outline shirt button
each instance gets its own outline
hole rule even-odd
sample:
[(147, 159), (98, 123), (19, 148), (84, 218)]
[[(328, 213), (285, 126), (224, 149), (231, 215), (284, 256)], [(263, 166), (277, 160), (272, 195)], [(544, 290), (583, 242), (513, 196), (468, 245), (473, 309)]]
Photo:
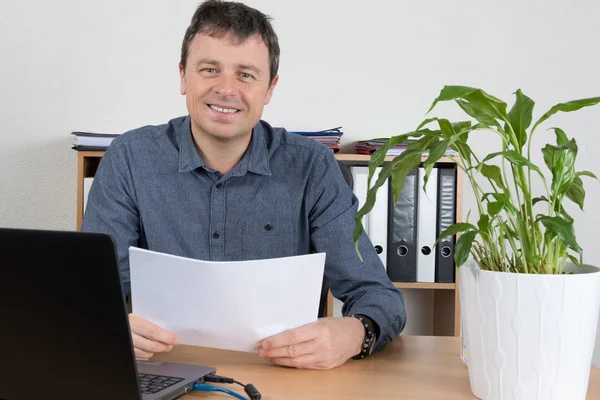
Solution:
[(270, 231), (272, 228), (273, 227), (269, 224), (267, 224), (264, 228), (265, 230)]
[(220, 237), (219, 233), (215, 232), (214, 234), (213, 232), (213, 237), (214, 239), (218, 239)]
[(218, 183), (216, 186), (217, 189), (220, 189), (222, 187), (222, 183)]

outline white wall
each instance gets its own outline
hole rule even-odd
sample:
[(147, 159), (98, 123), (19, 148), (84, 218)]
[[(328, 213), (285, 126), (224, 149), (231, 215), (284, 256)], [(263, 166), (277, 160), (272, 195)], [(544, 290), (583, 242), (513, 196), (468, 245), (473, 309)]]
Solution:
[[(512, 101), (511, 93), (519, 87), (537, 102), (536, 116), (555, 103), (578, 98), (600, 95), (600, 24), (600, 3), (596, 0), (519, 0), (485, 1), (478, 0), (368, 1), (309, 0), (305, 1), (255, 0), (247, 2), (273, 16), (282, 48), (280, 83), (263, 117), (274, 125), (294, 130), (322, 129), (343, 125), (345, 144), (364, 138), (393, 135), (415, 128), (444, 84), (476, 85), (499, 97)], [(70, 131), (83, 130), (118, 133), (145, 124), (159, 124), (186, 112), (184, 100), (178, 93), (178, 62), (181, 39), (198, 1), (194, 0), (162, 1), (109, 0), (93, 2), (74, 1), (1, 1), (0, 10), (0, 226), (35, 227), (70, 229), (75, 228), (75, 204), (76, 154), (71, 148)], [(574, 114), (563, 114), (545, 127), (557, 124), (576, 137), (580, 146), (579, 168), (600, 174), (597, 158), (599, 107)], [(600, 209), (596, 206), (600, 193), (599, 182), (587, 181), (587, 209), (585, 214), (575, 211), (577, 236), (589, 263), (600, 265)], [(488, 139), (480, 139), (474, 147), (485, 151)], [(538, 140), (550, 138), (551, 134), (539, 132)], [(467, 197), (464, 208), (472, 207), (473, 201)]]

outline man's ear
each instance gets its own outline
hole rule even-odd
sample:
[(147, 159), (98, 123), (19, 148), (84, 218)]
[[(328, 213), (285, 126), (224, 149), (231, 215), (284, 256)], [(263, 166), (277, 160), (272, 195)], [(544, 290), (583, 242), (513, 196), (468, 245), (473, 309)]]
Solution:
[(181, 95), (186, 95), (186, 87), (185, 68), (181, 65), (179, 65), (180, 81), (180, 91)]
[(279, 77), (277, 74), (273, 79), (269, 88), (266, 95), (265, 102), (264, 104), (267, 105), (270, 101), (273, 94), (273, 92), (278, 81)]

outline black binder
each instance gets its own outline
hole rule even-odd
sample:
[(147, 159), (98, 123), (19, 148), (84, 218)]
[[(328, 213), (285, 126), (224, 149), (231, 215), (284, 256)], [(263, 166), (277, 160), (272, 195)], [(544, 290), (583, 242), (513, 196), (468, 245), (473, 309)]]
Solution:
[[(456, 169), (452, 168), (438, 168), (438, 175), (437, 226), (436, 239), (446, 229), (455, 223), (456, 219)], [(455, 282), (455, 272), (454, 255), (455, 235), (441, 239), (436, 248), (435, 282), (446, 283), (451, 283)]]
[(396, 204), (393, 201), (393, 192), (390, 180), (388, 192), (389, 196), (388, 240), (387, 273), (391, 280), (395, 282), (416, 282), (417, 276), (417, 253), (416, 249), (417, 231), (418, 183), (418, 169), (414, 169), (407, 176), (401, 193)]

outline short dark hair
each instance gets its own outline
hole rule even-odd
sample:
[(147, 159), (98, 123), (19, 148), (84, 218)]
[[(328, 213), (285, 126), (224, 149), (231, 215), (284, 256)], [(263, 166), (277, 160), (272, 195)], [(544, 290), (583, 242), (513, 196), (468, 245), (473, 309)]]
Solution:
[(280, 51), (277, 36), (270, 22), (271, 18), (261, 12), (242, 3), (217, 0), (208, 0), (198, 6), (186, 31), (182, 44), (180, 64), (185, 71), (189, 46), (196, 34), (203, 33), (213, 37), (221, 38), (230, 35), (236, 44), (240, 44), (249, 38), (257, 34), (261, 36), (269, 51), (270, 77), (271, 83), (278, 72)]

